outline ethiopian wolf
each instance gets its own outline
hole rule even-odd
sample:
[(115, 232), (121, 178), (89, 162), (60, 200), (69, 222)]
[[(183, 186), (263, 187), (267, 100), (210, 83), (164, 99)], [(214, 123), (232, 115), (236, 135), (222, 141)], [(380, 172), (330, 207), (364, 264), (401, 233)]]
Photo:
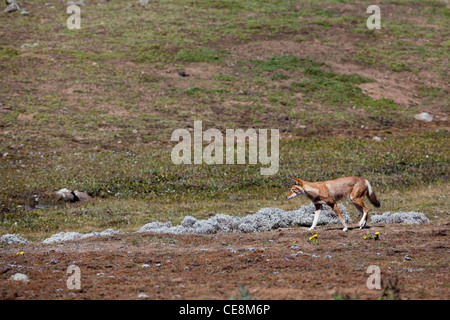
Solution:
[(376, 207), (380, 207), (380, 204), (376, 197), (368, 180), (360, 177), (350, 176), (322, 182), (308, 182), (295, 178), (291, 178), (295, 183), (287, 196), (287, 200), (299, 195), (303, 195), (309, 198), (313, 203), (316, 209), (313, 223), (309, 230), (313, 230), (316, 226), (323, 204), (329, 205), (337, 215), (344, 227), (342, 231), (347, 231), (347, 226), (337, 204), (338, 201), (348, 196), (352, 202), (362, 215), (359, 225), (362, 230), (366, 225), (369, 210), (365, 205), (363, 200), (366, 195), (370, 202)]

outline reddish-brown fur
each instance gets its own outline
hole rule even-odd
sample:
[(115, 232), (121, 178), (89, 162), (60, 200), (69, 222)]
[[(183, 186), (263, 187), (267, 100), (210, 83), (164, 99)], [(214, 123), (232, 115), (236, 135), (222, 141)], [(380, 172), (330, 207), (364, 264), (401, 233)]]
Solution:
[(364, 178), (353, 176), (341, 178), (320, 182), (309, 182), (294, 178), (295, 184), (287, 196), (288, 200), (289, 199), (299, 194), (304, 195), (310, 199), (314, 204), (316, 208), (316, 217), (312, 227), (313, 229), (314, 227), (323, 204), (327, 204), (333, 209), (344, 226), (344, 232), (347, 228), (342, 215), (336, 202), (348, 196), (358, 210), (363, 214), (360, 224), (361, 227), (365, 227), (369, 211), (363, 201), (364, 197), (367, 196), (372, 204), (376, 207), (380, 206), (375, 194), (371, 189), (370, 183)]

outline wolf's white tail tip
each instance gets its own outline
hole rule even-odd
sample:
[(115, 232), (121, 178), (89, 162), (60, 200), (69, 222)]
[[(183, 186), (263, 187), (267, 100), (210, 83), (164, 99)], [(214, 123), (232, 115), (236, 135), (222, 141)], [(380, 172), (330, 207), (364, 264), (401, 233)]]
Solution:
[(367, 187), (368, 187), (368, 191), (369, 195), (372, 194), (372, 189), (370, 184), (368, 180), (366, 179), (365, 179)]

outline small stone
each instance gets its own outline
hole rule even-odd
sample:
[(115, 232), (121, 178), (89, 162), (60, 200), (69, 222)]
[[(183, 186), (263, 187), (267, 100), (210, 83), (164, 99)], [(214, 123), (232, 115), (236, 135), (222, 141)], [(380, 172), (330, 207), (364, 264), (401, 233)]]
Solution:
[(12, 280), (17, 281), (23, 281), (28, 282), (29, 280), (29, 279), (26, 275), (19, 273), (17, 273), (13, 275), (9, 278)]
[(67, 4), (68, 6), (73, 5), (81, 6), (85, 6), (85, 4), (83, 0), (79, 0), (81, 1), (68, 1)]
[(379, 142), (383, 141), (381, 140), (383, 139), (377, 136), (374, 136), (372, 139), (374, 141)]
[(417, 120), (428, 122), (431, 122), (433, 120), (433, 116), (430, 114), (426, 112), (421, 112), (423, 113), (417, 114), (413, 117)]
[(8, 13), (20, 10), (20, 9), (17, 3), (13, 2), (15, 3), (12, 3), (5, 8), (3, 12), (6, 13)]

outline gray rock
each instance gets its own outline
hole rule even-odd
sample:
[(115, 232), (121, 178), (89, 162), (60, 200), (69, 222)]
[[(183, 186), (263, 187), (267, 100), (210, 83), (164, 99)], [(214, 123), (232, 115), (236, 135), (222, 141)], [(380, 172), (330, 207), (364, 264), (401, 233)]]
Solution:
[(69, 189), (65, 188), (63, 188), (55, 193), (57, 198), (60, 200), (74, 202), (75, 197)]
[(28, 240), (22, 237), (18, 234), (6, 234), (0, 237), (0, 243), (14, 244), (18, 243), (20, 244), (24, 244), (28, 242)]
[[(172, 226), (171, 222), (161, 223), (163, 222), (154, 222), (147, 224), (140, 228), (137, 232), (149, 232), (179, 234), (193, 233), (202, 234), (214, 234), (220, 232), (244, 232), (244, 233), (269, 231), (273, 229), (290, 227), (295, 226), (311, 226), (313, 219), (315, 208), (312, 204), (308, 206), (304, 206), (297, 210), (290, 211), (286, 211), (276, 208), (262, 208), (257, 213), (243, 217), (235, 217), (222, 214), (218, 214), (206, 220), (198, 220), (191, 216), (186, 216), (180, 225), (176, 226)], [(324, 206), (317, 224), (341, 223), (330, 207)], [(343, 215), (346, 222), (351, 222), (351, 218), (343, 205), (339, 204), (339, 208)]]
[(31, 48), (39, 46), (39, 43), (37, 42), (33, 42), (35, 43), (25, 43), (20, 46), (20, 48)]
[(70, 241), (79, 239), (83, 239), (91, 237), (100, 236), (109, 236), (114, 234), (118, 234), (119, 232), (112, 229), (107, 229), (101, 232), (97, 232), (85, 233), (85, 234), (77, 232), (61, 232), (57, 234), (55, 234), (48, 238), (44, 240), (43, 239), (43, 243), (53, 243), (57, 242)]
[(181, 223), (181, 227), (182, 226), (185, 228), (192, 228), (197, 221), (198, 220), (191, 216), (185, 216), (185, 217)]
[(68, 6), (73, 5), (81, 6), (85, 6), (85, 4), (83, 0), (79, 0), (81, 1), (68, 1), (67, 4)]
[(383, 139), (377, 136), (374, 136), (372, 139), (374, 141), (379, 142), (383, 141), (381, 140)]
[(23, 281), (28, 282), (29, 280), (29, 279), (25, 274), (19, 273), (17, 273), (13, 275), (9, 278), (12, 280), (17, 281)]
[(386, 212), (381, 215), (373, 215), (371, 218), (372, 223), (393, 224), (426, 224), (430, 223), (429, 219), (422, 213), (411, 211), (409, 212), (395, 212), (397, 213)]
[(87, 201), (93, 199), (87, 193), (78, 191), (79, 190), (72, 191), (66, 188), (63, 188), (55, 193), (58, 200), (61, 200), (69, 202), (79, 202)]
[(51, 237), (44, 240), (43, 243), (51, 243), (58, 242), (69, 241), (77, 239), (79, 239), (82, 237), (82, 233), (74, 232), (60, 232), (60, 233), (52, 235)]
[(73, 192), (78, 199), (78, 201), (85, 201), (93, 199), (87, 194), (88, 193), (77, 191), (79, 190), (77, 190), (73, 191)]
[(426, 112), (421, 112), (423, 113), (417, 114), (415, 115), (414, 118), (421, 121), (430, 122), (433, 120), (433, 116), (430, 114)]
[(4, 13), (8, 13), (13, 12), (21, 10), (20, 9), (19, 5), (16, 3), (14, 2), (10, 4), (3, 10)]

